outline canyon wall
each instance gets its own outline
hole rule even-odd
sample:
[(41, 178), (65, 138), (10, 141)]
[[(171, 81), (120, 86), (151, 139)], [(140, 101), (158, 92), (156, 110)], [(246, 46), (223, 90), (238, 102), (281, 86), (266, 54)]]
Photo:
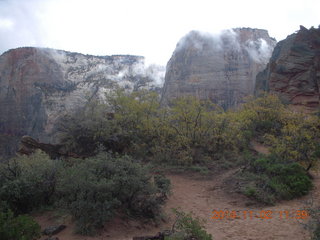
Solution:
[(131, 91), (143, 88), (159, 90), (159, 84), (164, 75), (164, 70), (157, 66), (145, 67), (144, 58), (139, 56), (122, 55), (104, 56), (92, 56), (58, 50), (28, 47), (9, 50), (0, 56), (0, 155), (9, 155), (15, 152), (18, 143), (22, 135), (29, 135), (43, 142), (55, 142), (52, 137), (55, 122), (63, 115), (85, 105), (89, 101), (98, 98), (103, 98), (105, 94), (119, 87), (125, 88)]
[(267, 91), (279, 95), (283, 102), (284, 102), (309, 111), (313, 111), (319, 109), (319, 95), (320, 73), (320, 28), (315, 28), (307, 29), (301, 26), (299, 31), (289, 36), (284, 40), (279, 42), (276, 46), (271, 57), (267, 67), (264, 71), (258, 74), (256, 83), (255, 92), (257, 96), (262, 91)]
[(271, 38), (266, 30), (246, 28), (235, 28), (237, 29), (226, 30), (216, 35), (196, 31), (192, 31), (180, 40), (172, 56), (167, 65), (165, 78), (165, 82), (162, 93), (161, 101), (164, 105), (173, 98), (187, 95), (191, 95), (201, 99), (208, 99), (226, 108), (237, 105), (245, 97), (254, 93), (256, 75), (265, 68), (276, 43), (275, 39)]

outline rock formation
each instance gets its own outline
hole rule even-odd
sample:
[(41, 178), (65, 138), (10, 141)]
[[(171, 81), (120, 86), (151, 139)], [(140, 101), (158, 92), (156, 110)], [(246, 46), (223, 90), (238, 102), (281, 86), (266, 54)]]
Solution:
[(320, 28), (316, 29), (316, 28), (307, 29), (302, 26), (298, 32), (288, 36), (285, 40), (279, 42), (274, 49), (271, 59), (266, 69), (262, 72), (258, 74), (255, 91), (257, 95), (261, 90), (278, 94), (283, 101), (308, 110), (312, 111), (319, 107), (319, 95), (320, 73)]
[(85, 105), (91, 99), (103, 97), (105, 93), (119, 86), (132, 90), (144, 87), (156, 89), (157, 85), (152, 80), (153, 75), (160, 76), (159, 69), (144, 67), (144, 57), (124, 55), (104, 56), (93, 56), (50, 49), (30, 48), (20, 48), (7, 51), (0, 56), (0, 156), (11, 154), (16, 151), (20, 137), (28, 135), (42, 142), (54, 143), (52, 132), (57, 119), (64, 114)]
[(64, 145), (58, 144), (50, 144), (38, 142), (38, 141), (29, 136), (23, 136), (21, 139), (20, 148), (19, 146), (18, 153), (21, 155), (30, 155), (36, 152), (36, 150), (40, 150), (44, 152), (49, 155), (52, 159), (54, 159), (62, 157), (71, 157), (75, 158), (86, 157), (88, 156), (80, 156), (74, 153), (66, 151)]
[(209, 99), (218, 104), (226, 108), (236, 105), (244, 97), (253, 94), (256, 74), (265, 68), (276, 42), (274, 38), (270, 38), (266, 30), (246, 28), (237, 28), (230, 30), (225, 30), (219, 35), (214, 35), (193, 31), (180, 40), (170, 60), (167, 65), (165, 80), (162, 95), (162, 103), (164, 104), (173, 98), (185, 95), (193, 95), (200, 99)]

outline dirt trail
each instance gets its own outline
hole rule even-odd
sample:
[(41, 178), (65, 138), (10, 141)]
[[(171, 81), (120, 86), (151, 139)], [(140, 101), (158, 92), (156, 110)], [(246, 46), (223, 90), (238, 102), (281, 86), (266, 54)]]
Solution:
[[(172, 179), (174, 187), (174, 194), (167, 205), (176, 206), (180, 205), (184, 210), (191, 211), (200, 217), (207, 220), (206, 227), (208, 232), (212, 234), (216, 240), (232, 239), (237, 240), (254, 240), (258, 239), (265, 240), (275, 239), (279, 240), (283, 239), (300, 240), (309, 238), (309, 234), (296, 219), (285, 219), (285, 216), (281, 221), (279, 211), (287, 210), (291, 212), (294, 210), (298, 210), (304, 207), (304, 202), (309, 198), (307, 197), (290, 201), (282, 202), (276, 206), (272, 207), (250, 207), (246, 206), (250, 201), (244, 196), (234, 193), (227, 193), (223, 183), (224, 179), (234, 173), (234, 171), (229, 171), (220, 176), (211, 180), (202, 181), (198, 181), (190, 178), (173, 176)], [(239, 219), (222, 219), (214, 220), (210, 219), (212, 215), (212, 210), (231, 210), (239, 211)], [(269, 210), (273, 212), (272, 219), (264, 219), (253, 217), (253, 219), (244, 219), (244, 210), (252, 211), (254, 215), (259, 214), (261, 210)], [(184, 192), (188, 192), (189, 199), (178, 199)], [(319, 175), (315, 180), (316, 185), (320, 186)], [(318, 189), (315, 189), (314, 197), (319, 198)], [(301, 220), (305, 222), (306, 220)]]
[[(185, 211), (191, 211), (197, 216), (207, 221), (205, 225), (208, 232), (212, 234), (215, 240), (288, 240), (299, 240), (310, 239), (309, 232), (295, 219), (286, 219), (285, 214), (281, 220), (279, 211), (289, 210), (290, 214), (293, 210), (299, 210), (306, 206), (305, 202), (311, 198), (310, 194), (302, 198), (289, 201), (284, 201), (272, 207), (245, 206), (251, 201), (243, 195), (226, 191), (226, 187), (224, 181), (227, 177), (235, 173), (236, 170), (231, 170), (222, 174), (205, 179), (197, 174), (189, 175), (185, 174), (173, 175), (168, 176), (171, 180), (173, 186), (172, 193), (165, 207), (165, 211), (168, 215), (168, 221), (156, 227), (149, 224), (144, 224), (133, 221), (126, 221), (118, 218), (107, 225), (99, 237), (85, 237), (73, 234), (71, 224), (66, 229), (56, 236), (61, 240), (131, 240), (133, 236), (155, 235), (159, 230), (170, 229), (173, 221), (171, 208), (180, 208)], [(223, 219), (211, 220), (213, 210), (231, 210), (239, 211), (240, 217), (236, 219)], [(243, 214), (244, 210), (252, 211), (254, 215), (259, 213), (262, 210), (268, 210), (273, 211), (272, 219), (263, 219), (255, 217), (244, 219)], [(314, 178), (315, 188), (312, 194), (314, 202), (318, 203), (320, 199), (320, 176), (318, 173)], [(41, 225), (46, 226), (53, 223), (53, 221), (48, 214), (37, 218)], [(306, 223), (306, 220), (299, 221)]]

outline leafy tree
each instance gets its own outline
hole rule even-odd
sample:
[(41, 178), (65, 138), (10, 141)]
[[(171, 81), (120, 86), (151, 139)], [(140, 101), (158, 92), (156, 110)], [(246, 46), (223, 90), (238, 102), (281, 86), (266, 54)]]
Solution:
[(108, 140), (110, 136), (110, 125), (108, 120), (111, 116), (106, 105), (97, 101), (90, 102), (84, 107), (70, 114), (67, 114), (58, 121), (57, 126), (58, 137), (61, 144), (65, 146), (66, 150), (77, 154), (84, 157), (88, 157), (97, 154), (101, 146), (108, 148)]
[(286, 111), (285, 107), (277, 96), (273, 95), (267, 95), (254, 99), (249, 99), (246, 103), (242, 105), (241, 109), (238, 113), (239, 115), (239, 119), (243, 124), (243, 131), (250, 131), (252, 135), (250, 136), (260, 136), (266, 133), (273, 134), (279, 134), (280, 131), (283, 125), (283, 120)]
[(126, 147), (125, 152), (131, 155), (142, 157), (149, 153), (151, 148), (156, 141), (157, 135), (157, 130), (161, 124), (159, 120), (160, 107), (159, 102), (159, 97), (156, 93), (148, 91), (138, 91), (131, 93), (127, 93), (123, 90), (119, 90), (112, 95), (107, 96), (107, 101), (111, 111), (114, 113), (114, 117), (111, 119), (110, 124), (112, 127), (112, 131), (111, 136), (117, 138), (121, 142), (125, 142), (127, 146)]
[(320, 153), (320, 124), (319, 120), (315, 117), (303, 115), (304, 114), (293, 114), (289, 121), (285, 124), (281, 130), (281, 135), (277, 137), (271, 135), (267, 135), (268, 143), (272, 146), (271, 151), (277, 156), (285, 161), (298, 162), (304, 166), (307, 171), (312, 167), (316, 167), (319, 161)]

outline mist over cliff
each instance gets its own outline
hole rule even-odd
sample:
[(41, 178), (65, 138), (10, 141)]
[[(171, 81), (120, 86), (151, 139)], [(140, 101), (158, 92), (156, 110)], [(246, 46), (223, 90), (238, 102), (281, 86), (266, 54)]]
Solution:
[(236, 105), (240, 102), (243, 97), (253, 94), (254, 89), (256, 74), (264, 69), (271, 55), (276, 42), (274, 38), (271, 38), (266, 30), (246, 28), (236, 28), (223, 31), (219, 34), (213, 34), (196, 31), (191, 32), (185, 36), (179, 41), (173, 54), (167, 65), (167, 69), (165, 78), (165, 82), (162, 93), (162, 102), (164, 103), (173, 98), (185, 95), (193, 95), (200, 99), (209, 99), (218, 104), (226, 108)]
[(132, 91), (140, 89), (148, 89), (159, 91), (162, 84), (165, 71), (164, 67), (153, 65), (145, 66), (143, 57), (127, 55), (99, 56), (86, 55), (59, 50), (38, 48), (18, 48), (6, 52), (0, 56), (0, 140), (1, 146), (0, 153), (13, 153), (21, 136), (29, 135), (45, 142), (54, 142), (52, 135), (56, 121), (63, 115), (73, 111), (94, 99), (103, 99), (105, 94), (120, 87)]

